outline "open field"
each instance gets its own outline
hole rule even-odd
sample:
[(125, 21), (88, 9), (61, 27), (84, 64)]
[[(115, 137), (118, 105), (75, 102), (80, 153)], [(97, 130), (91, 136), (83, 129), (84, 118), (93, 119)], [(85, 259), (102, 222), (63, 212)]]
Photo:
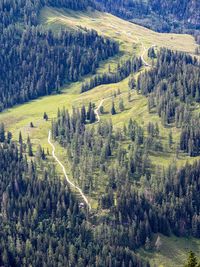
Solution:
[(159, 47), (163, 47), (164, 46), (172, 49), (186, 52), (193, 53), (196, 46), (194, 39), (192, 36), (184, 34), (167, 34), (159, 33), (152, 31), (148, 29), (121, 19), (110, 14), (96, 11), (80, 12), (75, 12), (67, 10), (63, 11), (45, 7), (41, 14), (41, 20), (43, 24), (49, 27), (53, 25), (69, 27), (75, 29), (83, 28), (94, 29), (100, 34), (119, 41), (121, 44), (121, 48), (127, 52), (127, 47), (130, 47), (134, 44), (141, 45), (142, 42), (147, 48), (155, 44)]

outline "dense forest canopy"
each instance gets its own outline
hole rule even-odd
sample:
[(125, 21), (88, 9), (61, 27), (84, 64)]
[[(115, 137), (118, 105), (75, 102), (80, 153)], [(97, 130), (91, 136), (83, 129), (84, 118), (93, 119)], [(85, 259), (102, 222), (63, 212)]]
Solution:
[[(62, 31), (56, 35), (50, 30), (46, 31), (37, 25), (37, 19), (40, 8), (45, 4), (43, 1), (27, 1), (4, 1), (0, 5), (0, 12), (2, 15), (0, 23), (0, 61), (1, 65), (0, 80), (0, 111), (16, 104), (25, 102), (31, 99), (50, 94), (54, 91), (59, 92), (62, 85), (67, 82), (73, 82), (77, 81), (84, 75), (90, 73), (94, 73), (100, 62), (118, 53), (118, 44), (113, 41), (101, 37), (95, 32), (86, 30), (73, 33)], [(78, 1), (49, 1), (49, 3), (58, 6), (65, 6), (75, 9), (84, 9), (86, 2)], [(15, 22), (24, 23), (24, 29)]]
[[(161, 118), (163, 125), (166, 126), (175, 123), (175, 126), (182, 129), (182, 133), (180, 139), (180, 148), (191, 156), (196, 156), (200, 155), (200, 132), (199, 128), (200, 122), (199, 115), (192, 116), (192, 109), (191, 105), (194, 103), (200, 103), (200, 65), (199, 61), (191, 56), (184, 53), (171, 51), (163, 48), (157, 54), (157, 59), (153, 68), (149, 71), (140, 74), (137, 81), (137, 90), (148, 97), (149, 112), (156, 112)], [(152, 54), (152, 49), (149, 51), (150, 57)], [(153, 54), (155, 57), (155, 52)]]
[(173, 31), (178, 32), (186, 30), (195, 30), (200, 29), (200, 2), (197, 0), (185, 0), (187, 1), (179, 0), (147, 0), (149, 1), (139, 0), (95, 0), (99, 4), (99, 8), (103, 8), (105, 10), (123, 18), (131, 20), (135, 22), (153, 29), (157, 31), (166, 32)]
[(0, 36), (1, 45), (0, 58), (1, 65), (0, 80), (0, 110), (41, 96), (50, 94), (53, 91), (59, 92), (62, 85), (66, 82), (74, 82), (79, 80), (82, 76), (91, 72), (94, 73), (100, 61), (112, 56), (118, 52), (118, 45), (114, 42), (99, 36), (93, 31), (72, 33), (65, 31), (60, 32), (56, 37), (49, 29), (47, 32), (35, 27), (28, 27), (22, 32), (18, 29), (10, 27)]
[[(147, 136), (144, 135), (145, 129), (140, 126), (131, 119), (128, 125), (118, 131), (113, 129), (111, 122), (102, 122), (96, 127), (87, 127), (88, 123), (94, 123), (95, 119), (93, 111), (93, 105), (90, 103), (88, 107), (83, 106), (81, 110), (74, 109), (71, 116), (67, 110), (58, 111), (58, 115), (57, 120), (52, 123), (52, 132), (54, 137), (65, 149), (71, 164), (71, 169), (73, 177), (79, 181), (79, 184), (84, 192), (90, 195), (99, 185), (99, 181), (104, 180), (108, 182), (105, 190), (105, 194), (99, 196), (99, 208), (109, 210), (108, 223), (116, 226), (117, 241), (119, 245), (127, 245), (130, 249), (134, 249), (142, 245), (156, 233), (161, 233), (168, 236), (172, 233), (178, 236), (187, 236), (191, 235), (200, 238), (200, 186), (200, 161), (196, 162), (192, 165), (187, 164), (179, 170), (175, 164), (163, 170), (158, 168), (158, 172), (153, 172), (151, 168), (152, 164), (149, 157), (151, 151), (160, 151), (163, 149), (160, 137), (158, 125), (150, 123), (148, 127), (148, 132)], [(130, 143), (127, 149), (123, 146), (124, 142)], [(120, 236), (123, 228), (124, 235)]]
[[(200, 63), (196, 58), (184, 53), (172, 51), (164, 48), (159, 51), (151, 47), (148, 52), (149, 62), (152, 58), (152, 67), (147, 71), (141, 71), (136, 78), (132, 76), (143, 67), (142, 58), (134, 57), (118, 64), (114, 72), (109, 70), (101, 75), (96, 75), (81, 86), (81, 93), (85, 92), (99, 85), (117, 83), (132, 75), (129, 80), (128, 100), (130, 103), (130, 90), (136, 90), (148, 103), (148, 112), (159, 115), (163, 127), (173, 127), (180, 132), (177, 144), (173, 144), (173, 135), (170, 131), (168, 144), (164, 143), (158, 123), (150, 122), (144, 126), (135, 121), (133, 116), (122, 128), (115, 128), (111, 121), (100, 121), (97, 125), (97, 110), (94, 103), (69, 111), (64, 108), (58, 110), (56, 118), (52, 120), (52, 137), (63, 147), (69, 163), (71, 175), (84, 193), (91, 197), (96, 189), (97, 193), (104, 180), (103, 193), (98, 195), (97, 213), (88, 213), (71, 191), (66, 181), (56, 174), (56, 169), (48, 152), (39, 145), (35, 153), (30, 137), (25, 140), (20, 132), (18, 141), (14, 141), (11, 132), (6, 132), (4, 124), (0, 124), (0, 266), (53, 266), (138, 267), (149, 267), (150, 265), (138, 257), (135, 251), (142, 246), (148, 251), (158, 246), (151, 241), (155, 235), (190, 237), (200, 238), (200, 161), (195, 161), (191, 164), (187, 163), (181, 167), (177, 167), (176, 162), (179, 158), (179, 152), (191, 157), (200, 157), (200, 117), (193, 107), (200, 104)], [(130, 0), (19, 0), (1, 0), (0, 5), (0, 111), (19, 103), (55, 92), (59, 93), (64, 84), (78, 81), (86, 74), (95, 74), (100, 62), (116, 55), (119, 51), (118, 43), (98, 35), (96, 31), (84, 29), (74, 32), (63, 30), (56, 34), (41, 27), (38, 19), (40, 10), (46, 5), (61, 8), (69, 8), (75, 10), (85, 10), (89, 7), (107, 11), (126, 19), (136, 21), (159, 31), (179, 31), (198, 30), (200, 26), (199, 1), (163, 0), (136, 1)], [(155, 153), (170, 152), (172, 144), (177, 146), (174, 163), (167, 167), (161, 168), (151, 161), (151, 155)], [(126, 109), (118, 89), (119, 104), (116, 108), (116, 95), (109, 98), (112, 102), (110, 113), (113, 117)], [(200, 44), (200, 37), (196, 34), (196, 41)], [(103, 106), (99, 113), (104, 114)], [(48, 120), (46, 112), (43, 119)], [(30, 127), (35, 127), (31, 121)]]
[[(42, 168), (44, 159), (41, 157), (42, 153), (38, 153), (35, 161), (31, 160), (27, 160), (30, 140), (26, 143), (20, 134), (19, 143), (13, 143), (11, 133), (5, 133), (2, 123), (0, 126), (0, 170), (1, 168), (0, 178), (0, 265), (7, 267), (18, 267), (31, 265), (34, 266), (50, 266), (55, 267), (60, 266), (75, 266), (79, 267), (88, 266), (94, 266), (98, 267), (109, 266), (115, 266), (148, 267), (149, 265), (143, 262), (126, 246), (111, 239), (111, 236), (107, 236), (108, 231), (113, 231), (109, 225), (99, 224), (97, 228), (93, 228), (85, 210), (80, 208), (78, 203), (72, 194), (66, 182), (55, 175), (55, 170), (53, 165), (49, 164), (48, 168)], [(40, 146), (38, 151), (41, 151)]]

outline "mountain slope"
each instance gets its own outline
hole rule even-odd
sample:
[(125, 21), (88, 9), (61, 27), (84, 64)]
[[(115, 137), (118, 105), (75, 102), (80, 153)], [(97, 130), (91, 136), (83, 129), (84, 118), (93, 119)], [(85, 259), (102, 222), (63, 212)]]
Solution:
[(111, 0), (107, 1), (103, 0), (96, 0), (96, 2), (108, 12), (112, 13), (123, 18), (137, 22), (140, 24), (161, 32), (168, 32), (172, 31), (177, 32), (183, 32), (183, 31), (199, 29), (200, 27), (200, 4), (198, 0), (184, 0), (186, 1), (178, 0), (175, 1), (171, 0), (150, 0), (146, 1), (142, 0), (138, 1), (132, 0), (125, 0), (119, 1)]
[[(113, 124), (113, 134), (120, 142), (120, 131), (125, 131), (124, 124), (127, 126), (130, 120), (136, 120), (139, 125), (138, 129), (144, 129), (144, 138), (146, 138), (148, 122), (158, 123), (160, 131), (160, 135), (164, 148), (168, 143), (168, 135), (172, 129), (174, 141), (177, 142), (180, 132), (173, 127), (164, 127), (156, 113), (148, 113), (148, 102), (146, 97), (133, 91), (129, 90), (129, 77), (118, 83), (99, 86), (83, 94), (80, 94), (82, 83), (90, 80), (94, 75), (90, 73), (87, 77), (83, 77), (81, 81), (63, 87), (60, 94), (41, 98), (26, 104), (7, 110), (0, 114), (0, 121), (5, 123), (7, 129), (12, 131), (16, 141), (20, 130), (25, 138), (29, 135), (33, 144), (33, 153), (36, 154), (38, 144), (42, 145), (46, 152), (48, 148), (51, 153), (51, 147), (48, 143), (48, 134), (51, 127), (51, 122), (59, 114), (58, 109), (64, 107), (69, 110), (69, 114), (76, 114), (76, 108), (81, 109), (83, 105), (87, 106), (91, 101), (97, 108), (104, 98), (105, 100), (103, 103), (104, 111), (101, 115), (102, 122), (112, 120)], [(128, 22), (106, 13), (90, 11), (76, 12), (68, 10), (64, 11), (58, 9), (46, 8), (41, 11), (40, 20), (44, 27), (53, 29), (56, 33), (61, 28), (66, 28), (72, 31), (78, 29), (84, 32), (85, 28), (96, 29), (99, 34), (109, 37), (120, 43), (120, 49), (119, 54), (101, 63), (97, 71), (98, 74), (117, 71), (119, 62), (124, 61), (133, 56), (142, 56), (147, 63), (140, 71), (149, 70), (153, 62), (148, 56), (148, 48), (156, 45), (156, 50), (163, 46), (176, 50), (181, 50), (188, 53), (193, 54), (196, 46), (195, 42), (192, 36), (188, 35), (164, 34), (159, 34), (144, 28)], [(120, 195), (111, 194), (112, 198), (113, 208), (114, 210), (117, 202), (121, 208), (121, 214), (126, 215), (124, 224), (118, 224), (118, 218), (120, 218), (120, 214), (110, 214), (103, 202), (99, 206), (98, 201), (101, 197), (109, 197), (108, 182), (98, 171), (92, 174), (92, 179), (98, 178), (96, 182), (91, 189), (84, 185), (81, 180), (79, 175), (74, 170), (65, 147), (61, 146), (58, 142), (54, 142), (56, 151), (56, 155), (65, 167), (70, 180), (74, 183), (79, 185), (85, 190), (94, 212), (98, 206), (100, 207), (97, 211), (97, 220), (101, 221), (114, 218), (111, 216), (116, 216), (116, 225), (110, 227), (111, 233), (108, 237), (112, 239), (112, 237), (118, 235), (117, 242), (124, 244), (124, 236), (134, 235), (129, 240), (129, 246), (135, 247), (135, 243), (131, 241), (136, 239), (136, 236), (131, 232), (131, 225), (127, 228), (127, 221), (134, 219), (125, 214), (129, 210), (133, 211), (133, 207), (137, 207), (137, 203), (131, 202), (134, 198), (132, 191), (129, 197), (130, 201), (127, 201), (127, 206), (125, 204), (126, 193), (136, 184), (138, 190), (135, 196), (139, 199), (138, 203), (141, 203), (139, 194), (146, 182), (146, 177), (142, 177), (141, 181), (137, 180), (132, 182), (128, 188), (123, 185), (121, 189)], [(150, 159), (157, 167), (158, 176), (160, 170), (175, 161), (175, 149), (173, 148), (167, 153), (158, 152), (150, 156)], [(192, 162), (196, 159), (187, 156), (186, 154), (182, 153), (177, 160), (177, 165), (183, 165), (187, 160)], [(144, 241), (144, 232), (148, 231), (148, 224), (143, 232), (143, 226), (144, 221), (142, 221), (137, 244), (142, 244)], [(130, 138), (127, 138), (124, 143), (120, 143), (124, 149), (132, 153)], [(148, 202), (151, 197), (150, 191), (146, 191), (147, 198), (144, 206), (148, 207)], [(112, 102), (114, 101), (117, 115), (111, 115)], [(47, 121), (43, 119), (43, 115), (46, 111), (50, 120)], [(57, 166), (56, 171), (63, 176), (63, 170)], [(114, 156), (108, 159), (108, 165), (117, 158)], [(124, 110), (119, 108), (119, 103), (123, 99)], [(155, 182), (155, 188), (159, 188), (160, 179)], [(87, 160), (85, 168), (93, 162), (89, 160)], [(61, 137), (61, 145), (63, 131), (60, 131), (58, 136)], [(100, 126), (95, 123), (94, 127), (96, 131)], [(123, 172), (121, 176), (121, 182), (124, 183)], [(86, 125), (88, 131), (92, 126)], [(180, 262), (182, 263), (184, 257), (181, 256)], [(139, 73), (133, 75), (137, 79)], [(30, 127), (31, 121), (35, 127)], [(53, 160), (49, 154), (48, 160)], [(122, 236), (121, 228), (125, 231)], [(187, 251), (185, 247), (180, 250)], [(98, 138), (95, 142), (99, 145)], [(159, 228), (163, 227), (161, 222)], [(102, 143), (105, 138), (101, 138)], [(141, 210), (137, 208), (137, 213)], [(86, 152), (90, 153), (89, 148)], [(127, 235), (127, 229), (130, 231)]]

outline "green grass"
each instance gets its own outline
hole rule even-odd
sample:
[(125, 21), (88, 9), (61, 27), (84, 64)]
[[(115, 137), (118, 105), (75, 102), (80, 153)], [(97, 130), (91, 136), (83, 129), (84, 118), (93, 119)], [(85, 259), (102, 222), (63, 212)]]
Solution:
[[(18, 139), (19, 131), (21, 131), (24, 139), (29, 135), (33, 143), (34, 152), (38, 144), (47, 149), (52, 150), (48, 144), (48, 132), (51, 127), (51, 120), (56, 117), (57, 109), (64, 107), (71, 111), (73, 106), (80, 107), (84, 104), (86, 105), (91, 101), (97, 105), (103, 98), (107, 98), (120, 89), (122, 95), (118, 96), (114, 99), (117, 109), (120, 96), (124, 99), (125, 111), (119, 112), (114, 116), (109, 115), (112, 100), (110, 99), (105, 101), (104, 106), (106, 112), (101, 119), (112, 119), (115, 128), (122, 127), (131, 118), (146, 127), (149, 122), (158, 122), (163, 144), (167, 145), (169, 131), (173, 130), (174, 141), (177, 141), (181, 132), (174, 127), (170, 128), (164, 128), (161, 123), (160, 118), (154, 113), (149, 114), (147, 107), (147, 99), (143, 96), (136, 93), (132, 93), (131, 98), (131, 102), (128, 102), (128, 79), (126, 79), (117, 84), (104, 85), (97, 87), (90, 91), (80, 95), (80, 91), (82, 82), (78, 82), (64, 87), (60, 95), (47, 96), (25, 104), (20, 105), (0, 113), (0, 122), (4, 122), (7, 130), (13, 131), (14, 139)], [(95, 30), (100, 34), (112, 38), (120, 43), (120, 54), (106, 61), (101, 63), (97, 73), (104, 73), (110, 64), (112, 71), (116, 68), (118, 62), (126, 59), (135, 54), (140, 56), (143, 50), (142, 42), (146, 49), (155, 44), (159, 47), (167, 47), (176, 50), (184, 51), (193, 54), (195, 50), (196, 45), (193, 37), (189, 35), (165, 34), (157, 33), (150, 30), (126, 21), (109, 14), (95, 11), (81, 12), (54, 9), (46, 7), (42, 10), (40, 18), (42, 24), (56, 32), (61, 28), (67, 28), (70, 30), (75, 30), (80, 29), (80, 26)], [(195, 239), (182, 239), (162, 237), (163, 243), (160, 253), (153, 251), (151, 253), (141, 249), (138, 253), (144, 257), (150, 259), (152, 263), (158, 266), (162, 264), (167, 267), (174, 266), (182, 266), (187, 250), (192, 249), (196, 252), (200, 251), (200, 242)], [(168, 166), (175, 158), (175, 144), (172, 150), (161, 153), (153, 153), (150, 158), (155, 165)], [(60, 160), (65, 164), (67, 173), (71, 178), (71, 170), (64, 149), (58, 144), (56, 144), (56, 153)], [(97, 207), (98, 194), (103, 193), (105, 181), (100, 184), (97, 192), (93, 192), (92, 196), (90, 200), (93, 208)], [(177, 162), (180, 165), (184, 164), (187, 160), (192, 161), (192, 159), (181, 153)], [(49, 119), (48, 123), (43, 120), (43, 112), (47, 112)], [(58, 173), (62, 174), (60, 167), (56, 166)], [(82, 80), (85, 81), (92, 77), (89, 75)], [(30, 128), (30, 122), (33, 122), (35, 128)], [(53, 159), (49, 156), (50, 163)], [(149, 60), (145, 54), (145, 60)]]
[[(113, 92), (119, 89), (123, 95), (121, 96), (124, 100), (126, 110), (114, 116), (109, 115), (110, 106), (112, 99), (105, 101), (104, 107), (108, 114), (102, 116), (102, 119), (112, 119), (114, 127), (121, 127), (131, 118), (136, 120), (145, 127), (150, 121), (157, 122), (160, 126), (163, 143), (166, 144), (170, 129), (167, 129), (162, 126), (159, 117), (155, 114), (149, 114), (147, 108), (147, 100), (144, 96), (133, 93), (130, 104), (127, 99), (128, 89), (128, 78), (119, 83), (100, 86), (84, 94), (80, 94), (82, 81), (63, 87), (62, 94), (44, 97), (10, 109), (0, 114), (0, 121), (4, 122), (7, 129), (13, 132), (15, 140), (17, 139), (20, 131), (25, 139), (29, 134), (35, 151), (38, 144), (41, 144), (45, 149), (50, 148), (47, 141), (48, 132), (51, 127), (51, 119), (56, 117), (57, 109), (64, 107), (71, 110), (73, 106), (79, 107), (83, 104), (87, 105), (91, 101), (97, 105), (102, 99), (112, 95)], [(99, 34), (112, 38), (120, 43), (120, 54), (100, 64), (97, 73), (104, 73), (110, 64), (113, 71), (116, 67), (118, 62), (126, 59), (133, 55), (141, 55), (143, 48), (142, 42), (147, 49), (155, 43), (158, 47), (165, 46), (173, 49), (180, 50), (190, 53), (194, 52), (196, 46), (193, 37), (189, 35), (165, 34), (161, 34), (120, 19), (112, 15), (95, 11), (89, 12), (76, 12), (67, 10), (63, 11), (46, 7), (41, 11), (41, 22), (45, 27), (49, 27), (56, 31), (62, 27), (72, 30), (81, 29), (79, 26), (97, 30)], [(175, 151), (169, 151), (169, 153), (153, 154), (151, 156), (153, 163), (167, 166), (170, 162), (174, 161)], [(180, 155), (179, 164), (183, 164), (187, 160), (192, 160), (184, 155)], [(46, 111), (50, 119), (49, 122), (43, 121), (43, 113)], [(176, 128), (172, 128), (175, 140), (177, 140), (179, 133)], [(91, 77), (91, 74), (83, 79), (84, 82)], [(30, 122), (33, 122), (35, 128), (30, 128)], [(63, 153), (59, 153), (65, 161), (65, 157)], [(119, 97), (115, 99), (117, 107)]]
[(150, 261), (151, 266), (156, 266), (156, 267), (160, 266), (167, 267), (183, 267), (187, 259), (188, 254), (191, 250), (195, 253), (198, 258), (200, 258), (200, 241), (199, 239), (191, 238), (178, 238), (174, 236), (169, 238), (162, 235), (160, 235), (162, 244), (159, 250), (160, 251), (156, 251), (155, 246), (157, 235), (155, 235), (153, 241), (151, 242), (152, 250), (150, 251), (146, 251), (145, 249), (141, 249), (137, 252), (142, 258), (147, 260)]

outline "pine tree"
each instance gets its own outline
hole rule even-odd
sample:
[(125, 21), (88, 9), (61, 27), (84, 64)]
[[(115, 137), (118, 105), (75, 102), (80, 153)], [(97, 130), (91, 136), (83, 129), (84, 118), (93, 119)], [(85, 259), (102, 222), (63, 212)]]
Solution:
[(0, 142), (4, 142), (5, 140), (5, 131), (4, 124), (2, 123), (0, 123)]
[(104, 107), (102, 105), (99, 110), (100, 114), (103, 114), (104, 112)]
[(7, 133), (7, 141), (10, 145), (10, 143), (12, 139), (12, 134), (9, 130)]
[(172, 131), (170, 131), (168, 139), (169, 148), (171, 148), (171, 147), (173, 143), (173, 138)]
[(124, 104), (123, 99), (120, 99), (119, 104), (119, 109), (121, 112), (124, 111)]
[(197, 258), (195, 254), (195, 252), (194, 254), (191, 250), (189, 253), (187, 264), (186, 262), (185, 267), (199, 267), (200, 265), (200, 261), (198, 264), (197, 259)]
[(43, 119), (47, 121), (48, 121), (48, 116), (46, 112), (44, 112)]
[(81, 111), (81, 123), (84, 124), (86, 123), (86, 111), (85, 106), (82, 106)]
[(23, 140), (21, 130), (19, 133), (19, 144), (23, 145), (21, 144), (23, 144)]
[(117, 114), (116, 113), (115, 106), (114, 102), (112, 102), (111, 113), (113, 115)]
[(132, 77), (129, 81), (129, 87), (131, 90), (135, 89), (136, 85), (136, 81), (134, 77)]
[(33, 155), (32, 145), (30, 139), (30, 138), (28, 135), (27, 142), (28, 150), (28, 154), (31, 158)]
[(96, 117), (93, 107), (90, 112), (90, 120), (89, 118), (90, 123), (94, 123), (96, 121)]
[(87, 115), (87, 120), (90, 120), (90, 118), (92, 107), (92, 103), (90, 102), (88, 106)]

